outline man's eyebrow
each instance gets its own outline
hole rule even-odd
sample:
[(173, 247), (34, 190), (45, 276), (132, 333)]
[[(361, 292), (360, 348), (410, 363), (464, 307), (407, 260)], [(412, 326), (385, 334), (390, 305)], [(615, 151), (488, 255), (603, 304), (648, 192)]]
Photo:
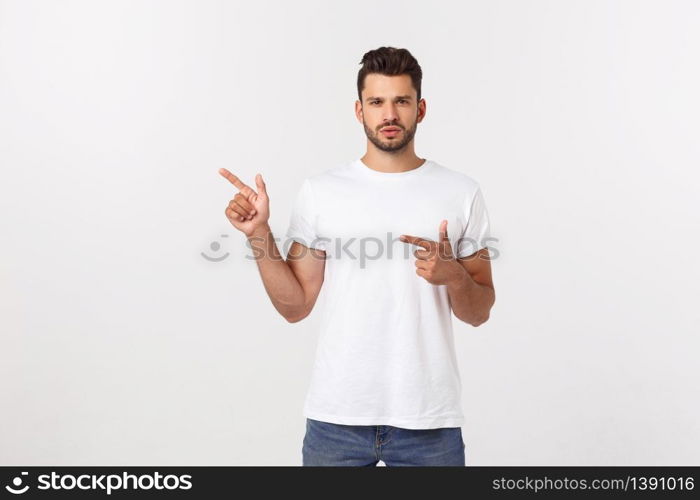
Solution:
[[(406, 99), (410, 100), (411, 99), (411, 95), (403, 95), (399, 96), (396, 96), (395, 100), (396, 99)], [(383, 98), (381, 97), (369, 96), (371, 97), (366, 98), (367, 101), (376, 99), (379, 100), (383, 100)]]

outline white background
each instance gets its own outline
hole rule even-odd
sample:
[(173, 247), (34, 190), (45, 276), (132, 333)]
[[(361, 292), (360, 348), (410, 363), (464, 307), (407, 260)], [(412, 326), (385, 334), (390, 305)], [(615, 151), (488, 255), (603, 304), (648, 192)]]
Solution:
[[(271, 228), (283, 240), (293, 199), (303, 178), (365, 154), (366, 138), (353, 113), (360, 58), (366, 51), (385, 45), (408, 48), (423, 67), (427, 115), (416, 134), (416, 153), (473, 176), (482, 186), (499, 255), (492, 261), (497, 300), (488, 322), (476, 329), (454, 318), (464, 390), (467, 465), (696, 465), (700, 463), (700, 401), (698, 391), (699, 214), (697, 198), (700, 160), (700, 5), (689, 1), (289, 2), (1, 1), (0, 6), (0, 465), (300, 465), (304, 420), (301, 412), (313, 360), (318, 310), (301, 323), (289, 324), (273, 308), (241, 234), (225, 218), (224, 209), (237, 190), (216, 172), (224, 166), (253, 186), (255, 173), (263, 173), (271, 199)], [(217, 264), (201, 257), (214, 241), (230, 256)]]

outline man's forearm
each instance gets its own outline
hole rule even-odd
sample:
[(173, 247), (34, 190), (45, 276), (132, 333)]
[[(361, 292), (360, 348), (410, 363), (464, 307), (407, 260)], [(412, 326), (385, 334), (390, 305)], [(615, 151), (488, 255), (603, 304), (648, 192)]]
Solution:
[(298, 280), (285, 259), (281, 255), (275, 241), (267, 222), (247, 238), (256, 261), (265, 289), (278, 312), (289, 321), (293, 321), (302, 314), (305, 306), (305, 298), (304, 291)]
[(490, 311), (495, 301), (495, 291), (490, 287), (476, 283), (464, 267), (457, 262), (455, 266), (455, 271), (458, 277), (448, 284), (447, 288), (451, 306), (457, 318), (474, 326), (478, 326), (488, 320)]

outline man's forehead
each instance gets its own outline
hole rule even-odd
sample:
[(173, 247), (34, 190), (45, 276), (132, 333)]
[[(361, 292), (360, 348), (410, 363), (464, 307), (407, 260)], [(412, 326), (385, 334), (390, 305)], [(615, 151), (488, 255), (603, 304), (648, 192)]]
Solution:
[(372, 98), (396, 98), (400, 97), (413, 98), (416, 92), (413, 88), (411, 79), (409, 75), (392, 75), (392, 76), (377, 74), (370, 74), (366, 76), (363, 92), (365, 99)]

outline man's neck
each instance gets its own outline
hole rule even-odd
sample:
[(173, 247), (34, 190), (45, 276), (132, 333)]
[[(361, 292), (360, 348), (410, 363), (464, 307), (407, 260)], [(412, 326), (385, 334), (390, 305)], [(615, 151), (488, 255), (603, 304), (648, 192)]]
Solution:
[(370, 168), (381, 172), (396, 173), (412, 170), (421, 166), (427, 160), (419, 157), (412, 152), (406, 154), (394, 155), (385, 153), (377, 154), (373, 154), (369, 151), (359, 159)]

